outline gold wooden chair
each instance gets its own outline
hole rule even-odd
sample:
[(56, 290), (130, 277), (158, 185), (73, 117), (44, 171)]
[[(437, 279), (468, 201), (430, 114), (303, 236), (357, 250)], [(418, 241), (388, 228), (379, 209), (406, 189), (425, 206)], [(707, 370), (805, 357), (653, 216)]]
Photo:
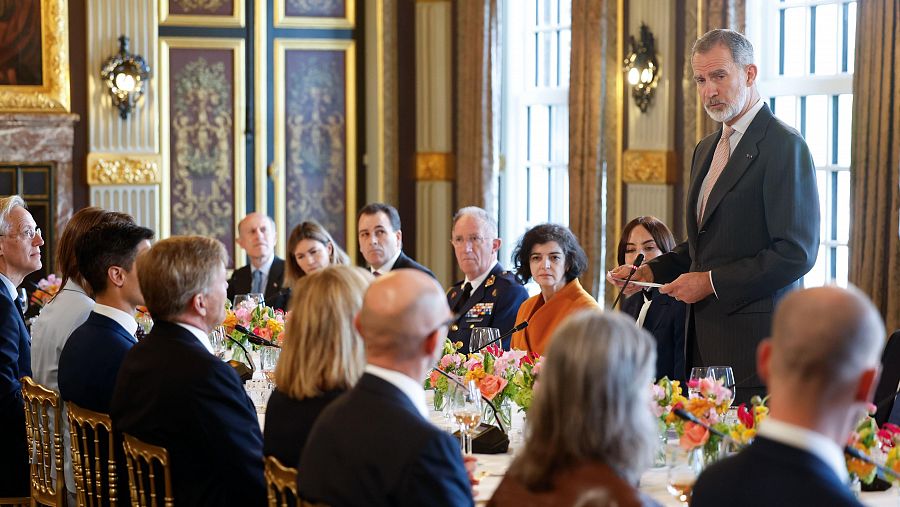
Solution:
[(284, 466), (278, 459), (273, 456), (267, 456), (264, 460), (264, 473), (267, 486), (268, 498), (268, 507), (290, 507), (298, 505), (297, 499), (298, 495), (297, 488), (297, 469)]
[[(117, 466), (115, 458), (115, 450), (111, 419), (108, 415), (82, 408), (71, 402), (67, 402), (67, 411), (70, 429), (73, 468), (76, 484), (78, 507), (98, 507), (103, 505), (103, 499), (107, 497), (109, 506), (115, 507), (117, 503)], [(102, 462), (102, 442), (106, 442), (105, 450), (107, 455), (106, 463)], [(107, 475), (104, 479), (104, 469)]]
[[(164, 507), (173, 507), (174, 503), (170, 467), (170, 460), (167, 450), (162, 447), (149, 444), (123, 432), (125, 456), (129, 479), (129, 488), (132, 507), (155, 507), (159, 505), (157, 486), (159, 480), (156, 474), (157, 467), (161, 467), (163, 472), (164, 496), (162, 500)], [(158, 466), (153, 463), (158, 462)]]
[[(25, 376), (21, 379), (23, 396), (25, 404), (26, 430), (28, 448), (32, 458), (30, 477), (31, 477), (31, 507), (39, 504), (58, 507), (64, 507), (66, 493), (65, 482), (62, 470), (63, 455), (64, 451), (61, 436), (60, 398), (58, 393), (34, 382), (33, 378)], [(51, 412), (54, 423), (52, 433), (50, 427)]]
[(30, 507), (31, 501), (31, 497), (4, 497), (0, 499), (0, 507)]

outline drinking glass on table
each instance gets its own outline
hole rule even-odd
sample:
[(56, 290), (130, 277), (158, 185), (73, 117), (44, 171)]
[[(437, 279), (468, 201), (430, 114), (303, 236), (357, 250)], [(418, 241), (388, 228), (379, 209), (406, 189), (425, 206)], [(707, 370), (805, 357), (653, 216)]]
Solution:
[(689, 398), (694, 398), (699, 397), (699, 388), (698, 384), (700, 380), (708, 378), (709, 372), (709, 367), (695, 367), (691, 369), (688, 386)]
[(671, 454), (669, 461), (670, 465), (667, 471), (667, 490), (685, 507), (690, 504), (692, 490), (702, 468), (702, 448), (696, 448), (692, 450), (685, 450), (679, 447), (670, 446)]
[(461, 447), (466, 455), (472, 455), (472, 439), (477, 428), (481, 420), (482, 413), (481, 394), (479, 389), (475, 380), (471, 380), (465, 384), (465, 388), (461, 388), (456, 389), (452, 392), (450, 401), (453, 417), (460, 429), (461, 443)]
[(234, 300), (234, 306), (235, 308), (239, 307), (242, 303), (246, 301), (250, 301), (254, 307), (266, 304), (265, 303), (263, 293), (249, 293), (247, 294), (241, 294), (235, 295)]
[(209, 338), (213, 353), (217, 357), (224, 360), (227, 350), (225, 333), (226, 332), (223, 326), (218, 326), (209, 334)]
[(500, 330), (497, 328), (477, 327), (472, 329), (472, 332), (470, 337), (469, 348), (470, 352), (475, 352), (493, 342), (491, 340), (497, 340), (500, 336)]
[(718, 381), (722, 381), (723, 386), (729, 389), (732, 394), (732, 400), (735, 400), (735, 383), (733, 371), (730, 366), (712, 366), (708, 368), (708, 378)]

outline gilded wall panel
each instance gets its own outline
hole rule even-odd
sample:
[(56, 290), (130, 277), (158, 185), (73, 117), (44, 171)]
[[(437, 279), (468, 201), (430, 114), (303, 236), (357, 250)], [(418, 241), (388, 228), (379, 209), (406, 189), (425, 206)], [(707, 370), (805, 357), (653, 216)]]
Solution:
[(355, 134), (354, 47), (352, 41), (276, 40), (275, 148), (277, 165), (283, 169), (283, 177), (276, 188), (276, 223), (285, 230), (284, 237), (295, 224), (312, 219), (319, 221), (352, 256), (355, 251), (355, 155)]
[(245, 11), (244, 0), (160, 0), (160, 24), (171, 26), (201, 26), (224, 27), (233, 26), (242, 27), (245, 23)]
[(353, 28), (355, 20), (355, 0), (275, 0), (274, 7), (274, 23), (275, 27), (298, 28), (308, 28), (312, 27), (327, 28)]
[(169, 209), (169, 231), (171, 235), (194, 234), (217, 238), (224, 244), (229, 252), (235, 252), (236, 221), (244, 214), (244, 171), (246, 164), (244, 153), (243, 60), (243, 42), (239, 40), (185, 39), (166, 39), (164, 43), (164, 51), (167, 89), (164, 97), (163, 140), (167, 144), (163, 186), (165, 192), (163, 209)]

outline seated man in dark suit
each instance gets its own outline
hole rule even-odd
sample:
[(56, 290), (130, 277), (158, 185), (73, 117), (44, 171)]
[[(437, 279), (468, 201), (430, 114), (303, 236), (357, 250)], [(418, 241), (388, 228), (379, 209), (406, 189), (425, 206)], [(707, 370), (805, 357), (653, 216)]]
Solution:
[(158, 242), (137, 259), (137, 271), (144, 300), (154, 320), (153, 330), (127, 354), (121, 366), (112, 400), (110, 414), (115, 428), (153, 445), (165, 447), (170, 455), (174, 497), (177, 505), (206, 506), (262, 506), (267, 502), (263, 474), (262, 437), (257, 416), (236, 372), (212, 353), (208, 335), (225, 317), (227, 253), (221, 243), (213, 239), (196, 236), (176, 236)]
[(235, 295), (253, 293), (263, 293), (266, 302), (271, 305), (282, 300), (278, 297), (282, 289), (282, 284), (284, 277), (284, 260), (274, 255), (274, 249), (276, 242), (276, 226), (271, 218), (262, 213), (254, 212), (249, 214), (239, 222), (237, 242), (247, 253), (250, 263), (234, 271), (228, 282), (227, 298), (232, 302)]
[(299, 493), (302, 498), (336, 507), (367, 506), (473, 506), (472, 492), (458, 441), (432, 424), (428, 419), (422, 380), (440, 355), (450, 313), (440, 287), (426, 275), (413, 270), (403, 269), (376, 279), (366, 293), (356, 325), (364, 341), (368, 363), (364, 374), (353, 388), (328, 406), (314, 424), (300, 459), (298, 470)]
[[(450, 287), (447, 293), (448, 302), (454, 314), (459, 315), (459, 319), (450, 326), (448, 337), (454, 342), (463, 342), (460, 352), (469, 353), (469, 343), (472, 329), (476, 327), (491, 327), (499, 329), (502, 336), (516, 325), (515, 319), (519, 307), (529, 294), (513, 272), (507, 271), (498, 263), (498, 252), (501, 245), (496, 220), (483, 209), (473, 206), (460, 209), (454, 216), (451, 241), (460, 270), (465, 274), (465, 279)], [(509, 350), (510, 336), (502, 340), (502, 348)]]
[(387, 273), (394, 269), (407, 268), (416, 269), (426, 273), (434, 278), (435, 276), (430, 270), (406, 255), (402, 250), (402, 234), (400, 217), (397, 210), (392, 206), (381, 203), (371, 203), (363, 207), (358, 214), (358, 232), (359, 248), (372, 272), (376, 277)]
[(24, 405), (19, 378), (31, 375), (30, 338), (23, 319), (17, 292), (17, 287), (27, 275), (41, 268), (40, 248), (44, 243), (40, 231), (21, 197), (14, 195), (0, 199), (0, 497), (21, 497), (30, 495), (29, 464), (26, 440)]
[(728, 505), (733, 507), (767, 505), (814, 506), (862, 506), (851, 492), (842, 449), (851, 431), (871, 400), (879, 376), (879, 359), (885, 336), (883, 323), (873, 304), (855, 288), (822, 287), (793, 292), (784, 298), (774, 314), (772, 337), (760, 343), (756, 365), (769, 390), (770, 417), (761, 423), (755, 441), (736, 456), (717, 463), (700, 475), (693, 492), (692, 507), (702, 507)]

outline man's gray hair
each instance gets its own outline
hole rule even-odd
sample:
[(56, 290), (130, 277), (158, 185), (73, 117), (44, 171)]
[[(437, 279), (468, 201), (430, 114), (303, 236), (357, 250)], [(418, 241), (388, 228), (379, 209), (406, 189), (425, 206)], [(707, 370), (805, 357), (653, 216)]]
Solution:
[(452, 227), (455, 226), (458, 221), (464, 216), (473, 216), (481, 222), (483, 229), (486, 228), (492, 239), (498, 238), (499, 234), (497, 222), (495, 218), (482, 208), (475, 206), (467, 206), (458, 210), (453, 217)]
[(27, 209), (25, 201), (18, 195), (11, 195), (11, 196), (0, 198), (0, 235), (5, 235), (9, 234), (11, 226), (9, 222), (9, 216), (13, 209), (18, 206)]
[(707, 53), (715, 47), (719, 45), (723, 45), (729, 49), (735, 63), (742, 68), (746, 66), (754, 63), (754, 51), (751, 42), (743, 35), (737, 31), (726, 29), (715, 29), (708, 32), (695, 41), (692, 47), (691, 54), (692, 58), (696, 53)]

